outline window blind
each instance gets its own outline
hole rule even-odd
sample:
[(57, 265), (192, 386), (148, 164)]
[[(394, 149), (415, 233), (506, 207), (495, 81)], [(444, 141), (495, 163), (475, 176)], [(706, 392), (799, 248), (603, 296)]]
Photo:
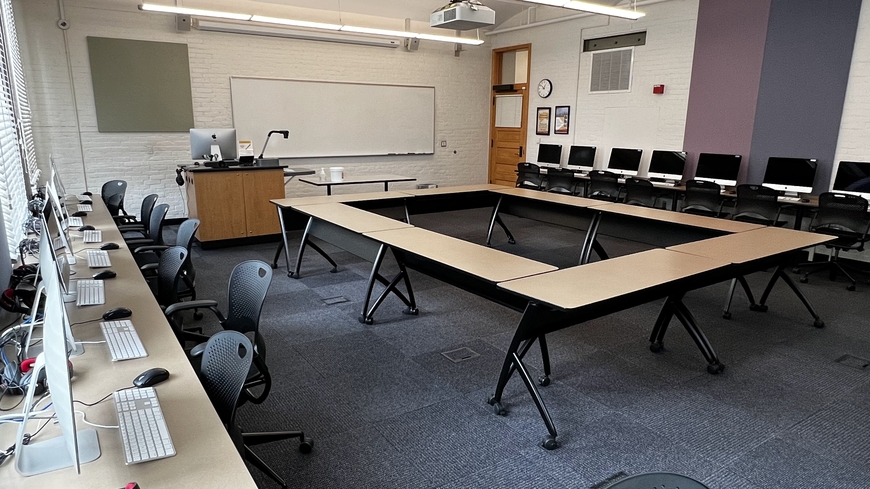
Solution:
[(28, 198), (33, 194), (39, 182), (39, 172), (32, 129), (32, 115), (27, 94), (26, 83), (15, 24), (12, 0), (2, 0), (2, 15), (4, 31), (9, 33), (7, 37), (6, 53), (11, 75), (14, 114), (17, 122), (16, 126), (25, 176), (29, 183)]

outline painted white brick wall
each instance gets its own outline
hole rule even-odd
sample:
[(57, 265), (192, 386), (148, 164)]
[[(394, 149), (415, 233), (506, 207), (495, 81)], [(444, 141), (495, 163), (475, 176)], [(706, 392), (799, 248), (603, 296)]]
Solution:
[[(58, 18), (56, 0), (19, 0), (15, 6), (33, 112), (35, 142), (40, 166), (46, 168), (49, 154), (53, 155), (67, 186), (75, 192), (88, 188), (96, 193), (103, 182), (118, 178), (128, 180), (128, 207), (135, 207), (147, 193), (159, 193), (161, 201), (171, 203), (170, 218), (187, 215), (182, 193), (174, 180), (177, 163), (190, 163), (188, 133), (98, 133), (86, 41), (87, 36), (188, 43), (189, 49), (195, 127), (232, 127), (229, 78), (234, 75), (436, 86), (436, 153), (430, 156), (375, 157), (293, 160), (293, 166), (317, 168), (333, 165), (345, 166), (350, 174), (396, 173), (416, 177), (419, 183), (436, 183), (443, 186), (486, 182), (487, 176), (489, 108), (490, 46), (466, 47), (459, 58), (454, 57), (452, 44), (423, 41), (418, 52), (362, 46), (195, 31), (177, 33), (174, 16), (147, 14), (135, 10), (135, 3), (107, 2), (103, 0), (66, 0), (66, 17), (72, 27), (67, 31), (83, 149), (80, 153), (76, 121), (62, 32), (56, 25)], [(325, 191), (294, 180), (286, 188), (287, 196), (318, 195)], [(337, 192), (377, 191), (382, 185), (344, 187)], [(413, 188), (415, 183), (397, 183), (390, 188)], [(448, 141), (448, 148), (439, 147), (442, 140)]]
[[(567, 159), (569, 145), (597, 145), (596, 167), (605, 167), (612, 146), (633, 146), (638, 140), (649, 141), (641, 147), (644, 151), (643, 169), (653, 149), (681, 150), (683, 142), (699, 0), (674, 0), (643, 7), (646, 16), (637, 21), (631, 21), (593, 16), (496, 35), (492, 37), (495, 48), (532, 43), (531, 83), (533, 87), (543, 78), (549, 78), (554, 84), (553, 94), (546, 99), (539, 98), (534, 88), (530, 97), (528, 149), (529, 161), (536, 161), (538, 142), (563, 145), (563, 164)], [(591, 53), (581, 53), (583, 39), (611, 36), (646, 30), (647, 36), (646, 45), (635, 48), (631, 92), (602, 94), (589, 94)], [(536, 136), (534, 131), (536, 107), (554, 107), (558, 105), (571, 105), (570, 135)], [(619, 121), (606, 121), (606, 116), (628, 116), (654, 113), (656, 121), (649, 134), (639, 135), (628, 131), (619, 133)], [(665, 95), (652, 95), (653, 84), (666, 84)], [(517, 25), (526, 21), (524, 12), (505, 25)], [(608, 123), (612, 130), (609, 135), (604, 134)], [(540, 20), (545, 19), (543, 10), (536, 16)]]
[(870, 161), (870, 2), (864, 1), (862, 5), (852, 62), (841, 123), (835, 161)]

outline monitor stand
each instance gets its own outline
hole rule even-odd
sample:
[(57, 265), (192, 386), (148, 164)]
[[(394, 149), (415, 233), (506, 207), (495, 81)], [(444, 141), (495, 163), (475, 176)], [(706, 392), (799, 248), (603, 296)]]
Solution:
[(785, 197), (796, 198), (800, 197), (798, 192), (786, 191), (781, 194)]

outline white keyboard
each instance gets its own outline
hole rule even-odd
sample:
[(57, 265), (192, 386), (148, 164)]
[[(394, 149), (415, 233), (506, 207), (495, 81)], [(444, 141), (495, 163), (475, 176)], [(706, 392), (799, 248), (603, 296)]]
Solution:
[(66, 221), (67, 228), (68, 227), (78, 227), (83, 226), (83, 222), (81, 217), (69, 217)]
[(105, 294), (104, 281), (102, 280), (84, 279), (80, 279), (76, 281), (77, 296), (76, 301), (76, 306), (101, 305), (105, 303)]
[(113, 361), (118, 361), (146, 357), (147, 353), (139, 338), (134, 326), (130, 320), (101, 322), (100, 325), (108, 346)]
[(782, 202), (800, 202), (800, 197), (781, 196), (777, 198), (779, 199), (778, 200)]
[(91, 268), (101, 268), (110, 267), (111, 263), (109, 258), (108, 251), (104, 250), (87, 250), (87, 256), (88, 266)]
[(92, 201), (92, 197), (87, 195), (81, 194), (83, 195), (76, 195), (76, 199), (81, 202), (84, 201)]
[(158, 401), (155, 389), (150, 387), (135, 389), (124, 389), (113, 394), (127, 465), (134, 464), (175, 456), (176, 452)]
[(92, 206), (91, 204), (83, 204), (79, 203), (81, 204), (77, 204), (77, 211), (91, 212), (93, 211)]
[(102, 242), (102, 237), (101, 230), (84, 230), (83, 233), (83, 243), (98, 243)]

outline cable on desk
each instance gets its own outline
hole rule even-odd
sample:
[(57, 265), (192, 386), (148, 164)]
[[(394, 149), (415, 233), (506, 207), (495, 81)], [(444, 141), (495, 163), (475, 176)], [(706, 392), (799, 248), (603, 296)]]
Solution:
[(94, 427), (106, 429), (117, 429), (121, 428), (119, 426), (115, 426), (101, 425), (90, 422), (86, 419), (84, 411), (76, 410), (75, 413), (83, 415), (82, 416), (82, 421), (86, 424)]
[(105, 320), (101, 317), (99, 317), (93, 319), (72, 323), (71, 322), (70, 327), (74, 326), (93, 322), (98, 321), (100, 321)]
[(87, 403), (79, 400), (73, 400), (74, 403), (78, 403), (85, 406), (90, 407), (101, 403), (105, 401), (111, 397), (115, 392), (135, 387), (136, 386), (130, 386), (121, 388), (111, 392), (99, 400), (91, 403)]

